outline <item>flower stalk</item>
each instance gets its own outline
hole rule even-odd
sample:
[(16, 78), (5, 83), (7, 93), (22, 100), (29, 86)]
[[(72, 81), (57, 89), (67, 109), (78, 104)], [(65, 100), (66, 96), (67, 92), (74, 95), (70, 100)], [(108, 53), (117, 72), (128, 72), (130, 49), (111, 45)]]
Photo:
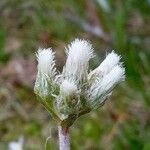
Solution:
[(58, 127), (59, 142), (59, 150), (70, 150), (70, 141), (69, 132), (69, 128), (63, 128), (60, 124)]

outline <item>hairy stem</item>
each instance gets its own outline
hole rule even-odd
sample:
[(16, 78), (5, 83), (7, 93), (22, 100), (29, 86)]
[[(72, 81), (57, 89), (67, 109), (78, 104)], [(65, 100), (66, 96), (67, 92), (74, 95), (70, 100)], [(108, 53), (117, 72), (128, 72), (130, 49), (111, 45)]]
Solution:
[(69, 136), (69, 132), (68, 128), (64, 128), (60, 125), (61, 126), (58, 126), (59, 141), (59, 150), (70, 150), (70, 145)]

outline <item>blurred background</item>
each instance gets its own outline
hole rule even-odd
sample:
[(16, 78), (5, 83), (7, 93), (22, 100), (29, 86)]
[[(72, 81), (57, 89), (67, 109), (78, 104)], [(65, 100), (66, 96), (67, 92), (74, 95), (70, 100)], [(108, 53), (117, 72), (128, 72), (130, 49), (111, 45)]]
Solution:
[(24, 150), (44, 150), (44, 146), (47, 138), (50, 137), (48, 141), (47, 148), (53, 150), (58, 149), (56, 124), (52, 121), (51, 117), (36, 99), (33, 90), (37, 70), (36, 67), (37, 63), (35, 59), (35, 53), (39, 47), (52, 47), (56, 52), (57, 68), (61, 71), (66, 59), (64, 51), (66, 45), (76, 38), (84, 38), (90, 40), (93, 45), (97, 57), (91, 61), (91, 69), (97, 67), (109, 51), (114, 50), (122, 56), (122, 60), (126, 69), (126, 81), (118, 86), (114, 91), (113, 94), (103, 107), (98, 110), (83, 116), (75, 122), (70, 131), (71, 137), (71, 146), (73, 150), (150, 150), (150, 0), (64, 0), (0, 0), (0, 150), (8, 150), (8, 142), (18, 140), (19, 136), (23, 136), (24, 142)]

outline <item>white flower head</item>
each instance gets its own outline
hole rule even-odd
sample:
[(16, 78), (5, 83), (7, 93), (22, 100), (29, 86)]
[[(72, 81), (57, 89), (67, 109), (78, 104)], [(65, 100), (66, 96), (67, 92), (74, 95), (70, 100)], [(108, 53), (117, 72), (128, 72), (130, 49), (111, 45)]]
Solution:
[(64, 75), (65, 78), (69, 80), (80, 82), (81, 82), (86, 79), (89, 64), (89, 60), (94, 57), (93, 53), (93, 49), (92, 46), (88, 41), (77, 39), (75, 39), (66, 49), (67, 57), (66, 64), (63, 71)]
[(123, 65), (119, 64), (112, 68), (112, 69), (109, 73), (102, 77), (103, 76), (97, 77), (97, 78), (96, 82), (93, 82), (90, 87), (88, 91), (88, 98), (90, 104), (91, 102), (91, 106), (94, 108), (98, 107), (99, 105), (100, 104), (107, 98), (112, 91), (112, 90), (117, 84), (125, 79), (125, 69), (121, 66)]
[(54, 57), (54, 52), (50, 49), (39, 49), (37, 54), (38, 66), (38, 72), (36, 81), (35, 86), (35, 93), (42, 98), (42, 104), (50, 111), (57, 121), (65, 121), (62, 123), (66, 125), (71, 125), (75, 119), (84, 114), (100, 106), (106, 99), (106, 98), (110, 96), (114, 87), (120, 82), (124, 80), (125, 76), (125, 69), (120, 61), (121, 57), (113, 51), (107, 55), (103, 62), (95, 69), (88, 74), (89, 68), (89, 63), (90, 59), (94, 57), (92, 45), (88, 41), (79, 39), (75, 39), (72, 43), (68, 45), (66, 49), (67, 57), (66, 63), (61, 74), (56, 75), (56, 71)]
[(50, 48), (46, 49), (42, 49), (40, 47), (36, 55), (37, 56), (38, 64), (38, 71), (39, 71), (44, 74), (48, 76), (53, 77), (56, 75), (56, 71), (54, 57), (55, 53), (51, 51), (53, 50)]
[(64, 80), (60, 86), (60, 90), (65, 96), (69, 96), (77, 93), (78, 90), (76, 85), (72, 82), (72, 84), (70, 81)]
[(50, 93), (51, 89), (50, 90), (50, 86), (49, 84), (53, 83), (55, 81), (56, 71), (54, 58), (54, 54), (56, 53), (52, 52), (52, 49), (50, 48), (46, 49), (41, 49), (40, 47), (36, 55), (37, 56), (38, 66), (38, 72), (36, 80), (34, 90), (35, 88), (35, 93), (38, 93), (40, 97), (44, 98), (45, 97)]

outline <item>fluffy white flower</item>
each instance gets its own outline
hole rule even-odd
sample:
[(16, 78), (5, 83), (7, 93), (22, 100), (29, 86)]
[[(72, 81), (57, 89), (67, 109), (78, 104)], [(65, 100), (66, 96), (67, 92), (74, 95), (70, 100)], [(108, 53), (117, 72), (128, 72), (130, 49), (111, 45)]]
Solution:
[(88, 68), (89, 64), (89, 60), (93, 57), (93, 50), (92, 45), (88, 42), (84, 40), (76, 39), (66, 48), (67, 58), (66, 64), (63, 71), (63, 76), (64, 74), (65, 79), (73, 81), (76, 81), (78, 83), (84, 81), (87, 77)]
[(23, 150), (23, 141), (24, 143), (23, 137), (20, 137), (18, 141), (14, 141), (10, 142), (8, 146), (8, 150)]
[(125, 69), (121, 66), (123, 65), (116, 65), (109, 73), (92, 84), (89, 90), (88, 91), (88, 95), (87, 93), (88, 97), (89, 103), (92, 103), (90, 104), (94, 106), (92, 107), (96, 107), (95, 105), (102, 103), (105, 99), (110, 94), (112, 90), (117, 84), (125, 79)]
[(110, 53), (109, 53), (105, 59), (97, 68), (90, 72), (88, 78), (90, 79), (93, 75), (98, 76), (103, 76), (110, 72), (113, 68), (114, 67), (117, 65), (121, 64), (120, 62), (120, 58), (122, 58), (113, 51)]
[(75, 84), (70, 82), (66, 80), (64, 80), (60, 86), (60, 90), (65, 96), (69, 96), (77, 93), (78, 90), (76, 85)]
[(39, 96), (43, 98), (44, 98), (49, 95), (49, 93), (51, 92), (50, 88), (51, 90), (50, 84), (53, 83), (56, 78), (55, 79), (56, 74), (56, 70), (55, 66), (54, 55), (56, 53), (52, 52), (52, 49), (50, 48), (46, 49), (42, 49), (40, 48), (37, 53), (36, 56), (37, 56), (38, 66), (38, 72), (35, 84), (35, 88), (34, 86), (35, 93), (38, 93)]
[(36, 56), (37, 56), (38, 64), (38, 71), (46, 75), (47, 76), (51, 77), (53, 78), (56, 74), (56, 70), (55, 66), (54, 55), (56, 53), (52, 52), (52, 49), (51, 48), (45, 49), (43, 49), (39, 48), (39, 49)]
[(62, 74), (56, 75), (56, 71), (54, 58), (54, 54), (51, 49), (39, 49), (37, 54), (38, 66), (38, 72), (36, 81), (35, 86), (35, 93), (42, 98), (42, 104), (49, 110), (56, 120), (60, 121), (66, 121), (62, 123), (65, 123), (71, 125), (72, 121), (82, 115), (100, 106), (106, 99), (106, 98), (110, 96), (114, 87), (125, 78), (125, 70), (120, 61), (121, 57), (113, 51), (107, 55), (104, 61), (95, 69), (88, 74), (89, 66), (89, 60), (94, 57), (92, 45), (86, 40), (75, 39), (66, 49), (67, 57), (66, 63), (63, 69)]

